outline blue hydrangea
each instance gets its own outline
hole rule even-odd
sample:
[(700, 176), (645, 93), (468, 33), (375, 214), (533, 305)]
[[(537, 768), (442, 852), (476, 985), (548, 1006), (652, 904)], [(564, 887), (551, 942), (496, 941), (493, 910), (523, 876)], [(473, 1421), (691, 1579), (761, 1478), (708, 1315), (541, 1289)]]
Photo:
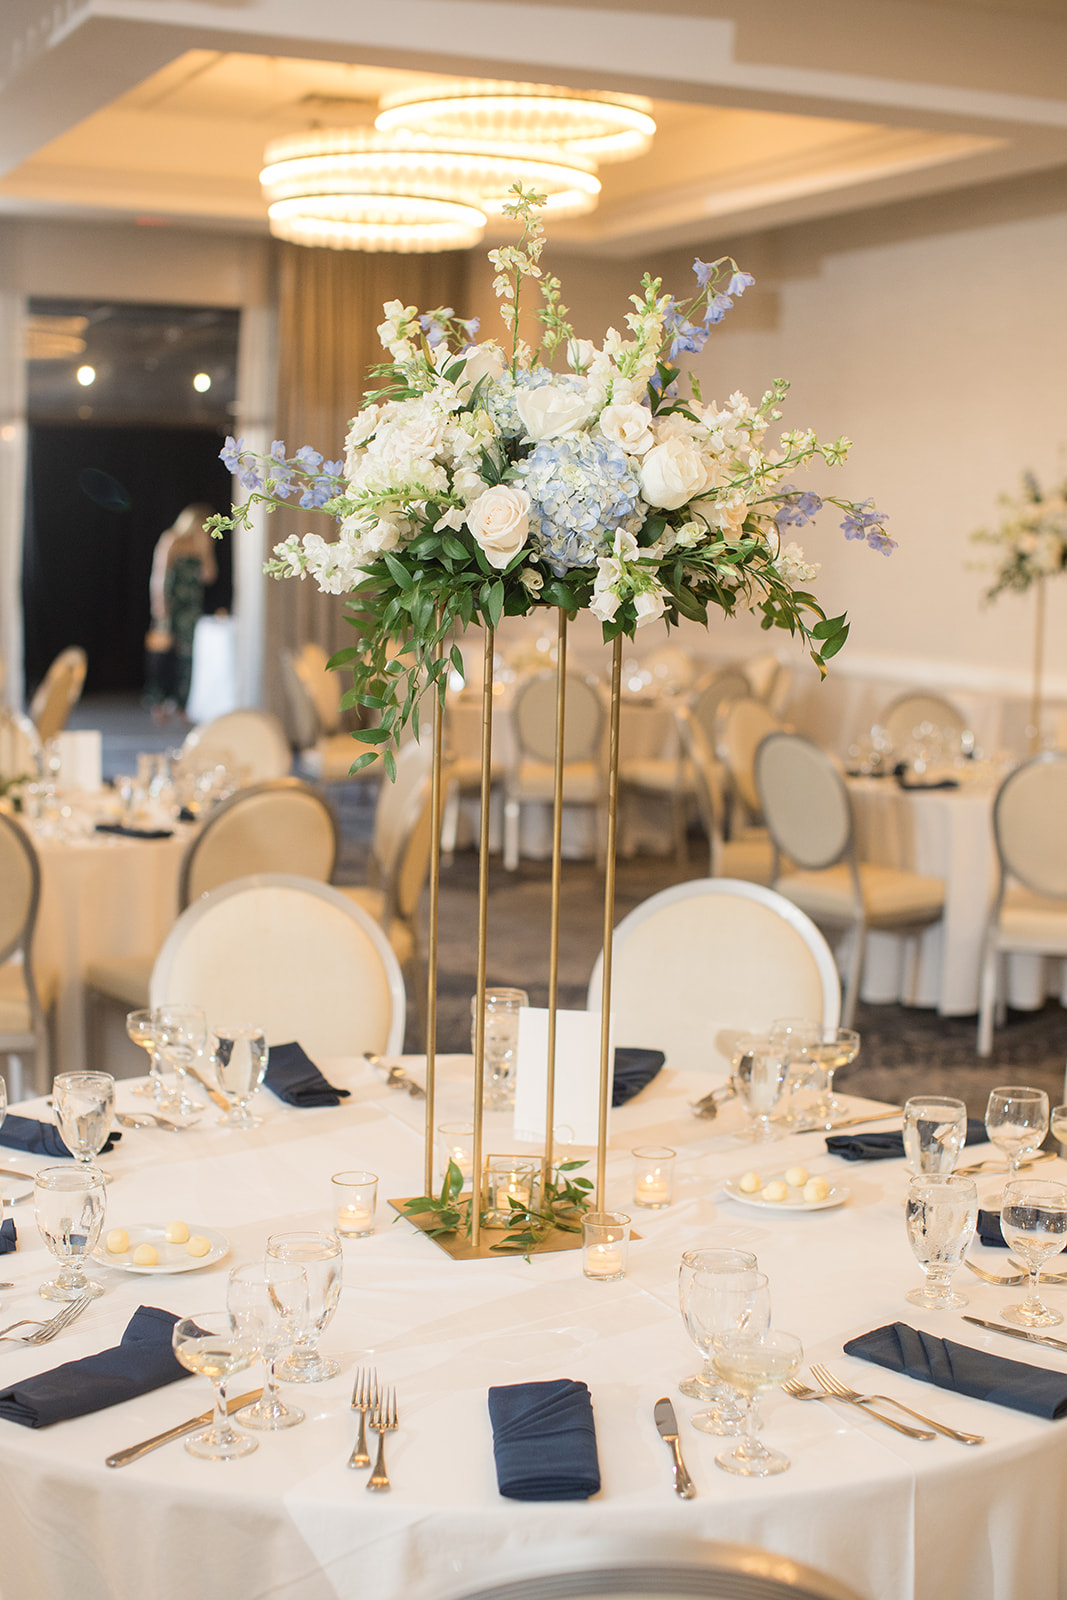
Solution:
[(594, 566), (598, 556), (608, 553), (616, 529), (637, 533), (648, 509), (640, 497), (640, 482), (623, 450), (599, 435), (580, 434), (538, 444), (519, 470), (532, 503), (531, 519), (532, 541), (558, 578), (573, 568)]

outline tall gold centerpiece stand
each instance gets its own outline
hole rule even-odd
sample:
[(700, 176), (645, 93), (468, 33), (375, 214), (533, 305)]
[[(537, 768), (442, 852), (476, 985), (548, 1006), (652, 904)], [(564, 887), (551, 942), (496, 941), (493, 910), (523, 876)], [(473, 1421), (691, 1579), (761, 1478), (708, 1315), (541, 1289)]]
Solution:
[(1027, 730), (1029, 755), (1036, 755), (1041, 747), (1041, 722), (1043, 703), (1043, 673), (1046, 607), (1045, 576), (1038, 576), (1034, 586), (1036, 590), (1033, 647), (1033, 657), (1029, 723)]
[[(472, 1185), (469, 1233), (434, 1234), (434, 1240), (452, 1259), (484, 1259), (498, 1254), (484, 1224), (484, 1120), (485, 1006), (488, 920), (490, 795), (492, 753), (495, 628), (486, 626), (482, 695), (478, 918), (474, 1055)], [(614, 914), (622, 643), (620, 635), (612, 645), (608, 757), (606, 861), (603, 912), (603, 947), (595, 1198), (595, 1209), (604, 1210), (608, 1119), (611, 1093), (610, 1016)], [(547, 1071), (544, 1148), (540, 1159), (544, 1176), (552, 1176), (558, 985), (567, 639), (568, 613), (557, 611), (556, 706), (549, 956)], [(424, 1195), (433, 1194), (436, 1079), (437, 963), (442, 805), (443, 709), (439, 694), (434, 697), (431, 799), (433, 821), (429, 889), (429, 948), (427, 968), (427, 1032)], [(531, 1248), (538, 1252), (579, 1248), (582, 1234), (554, 1229)], [(428, 1229), (437, 1226), (434, 1214), (404, 1212), (416, 1226)], [(403, 1212), (408, 1201), (402, 1197), (389, 1202)]]

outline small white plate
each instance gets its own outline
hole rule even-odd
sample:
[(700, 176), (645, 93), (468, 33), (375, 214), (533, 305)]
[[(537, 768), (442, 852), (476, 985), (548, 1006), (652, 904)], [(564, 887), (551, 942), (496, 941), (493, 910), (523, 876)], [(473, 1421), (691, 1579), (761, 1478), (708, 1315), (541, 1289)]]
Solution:
[[(815, 1211), (842, 1206), (851, 1195), (848, 1186), (832, 1184), (827, 1197), (819, 1201), (804, 1201), (802, 1188), (789, 1187), (787, 1200), (773, 1201), (765, 1199), (761, 1191), (750, 1193), (743, 1192), (739, 1186), (739, 1180), (732, 1178), (723, 1181), (722, 1190), (731, 1198), (746, 1204), (773, 1211)], [(765, 1180), (764, 1187), (775, 1181), (784, 1182), (784, 1174), (773, 1174)]]
[[(188, 1224), (190, 1237), (200, 1236), (210, 1240), (211, 1248), (204, 1256), (194, 1257), (189, 1255), (185, 1244), (169, 1243), (166, 1238), (166, 1225), (142, 1224), (128, 1227), (129, 1249), (122, 1253), (110, 1253), (103, 1242), (92, 1252), (92, 1258), (99, 1263), (135, 1274), (152, 1275), (186, 1272), (212, 1265), (228, 1255), (230, 1246), (228, 1238), (219, 1231), (205, 1226)], [(133, 1251), (142, 1244), (152, 1244), (160, 1254), (158, 1264), (144, 1266), (135, 1264), (132, 1259)]]

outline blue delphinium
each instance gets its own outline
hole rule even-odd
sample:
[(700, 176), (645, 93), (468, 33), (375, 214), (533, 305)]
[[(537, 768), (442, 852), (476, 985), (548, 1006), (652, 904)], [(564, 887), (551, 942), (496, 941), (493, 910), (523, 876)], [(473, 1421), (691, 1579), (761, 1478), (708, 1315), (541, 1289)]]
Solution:
[(798, 490), (792, 485), (784, 485), (780, 492), (783, 497), (783, 502), (775, 514), (775, 522), (780, 529), (792, 526), (804, 527), (822, 507), (823, 502), (820, 496), (811, 492)]
[(605, 438), (588, 434), (577, 434), (539, 444), (521, 466), (522, 481), (531, 498), (533, 542), (559, 578), (572, 568), (593, 566), (600, 555), (607, 554), (616, 529), (637, 533), (648, 509), (640, 498), (640, 483), (623, 451)]
[(869, 547), (886, 555), (897, 547), (897, 542), (891, 539), (884, 529), (886, 515), (875, 510), (872, 501), (868, 500), (855, 506), (847, 512), (841, 524), (847, 540), (865, 539)]

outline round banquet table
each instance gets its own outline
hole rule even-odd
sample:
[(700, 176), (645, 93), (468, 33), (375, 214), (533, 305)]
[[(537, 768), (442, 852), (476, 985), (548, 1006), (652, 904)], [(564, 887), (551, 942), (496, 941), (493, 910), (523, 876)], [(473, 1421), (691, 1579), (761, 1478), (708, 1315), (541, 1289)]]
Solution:
[[(612, 1113), (607, 1204), (629, 1210), (639, 1230), (625, 1280), (598, 1283), (582, 1277), (578, 1252), (455, 1264), (384, 1202), (421, 1189), (423, 1102), (385, 1086), (382, 1073), (363, 1061), (319, 1063), (353, 1094), (339, 1109), (294, 1110), (261, 1093), (262, 1126), (244, 1134), (219, 1127), (213, 1107), (191, 1132), (129, 1131), (109, 1156), (108, 1227), (177, 1218), (223, 1230), (232, 1246), (226, 1261), (188, 1274), (143, 1277), (100, 1266), (107, 1293), (53, 1343), (40, 1349), (5, 1343), (0, 1356), (4, 1384), (115, 1344), (138, 1303), (191, 1315), (221, 1306), (230, 1265), (259, 1258), (270, 1231), (327, 1226), (330, 1173), (368, 1164), (382, 1176), (376, 1234), (344, 1244), (343, 1298), (321, 1344), (344, 1363), (337, 1379), (286, 1392), (309, 1412), (303, 1426), (259, 1437), (259, 1450), (236, 1463), (205, 1463), (173, 1443), (118, 1471), (103, 1458), (207, 1409), (207, 1385), (195, 1377), (110, 1409), (37, 1431), (0, 1421), (0, 1592), (6, 1600), (188, 1600), (233, 1600), (234, 1595), (302, 1600), (425, 1600), (474, 1582), (482, 1563), (506, 1561), (520, 1575), (531, 1553), (574, 1538), (698, 1537), (748, 1542), (822, 1568), (874, 1600), (1057, 1600), (1067, 1585), (1067, 1427), (916, 1383), (841, 1354), (843, 1339), (896, 1320), (1013, 1358), (1067, 1371), (1067, 1357), (908, 1306), (903, 1293), (920, 1277), (904, 1235), (902, 1161), (847, 1165), (828, 1154), (817, 1132), (754, 1148), (733, 1136), (742, 1116), (732, 1103), (711, 1123), (692, 1118), (686, 1103), (707, 1081), (665, 1070), (633, 1103)], [(698, 1405), (677, 1394), (677, 1381), (697, 1364), (677, 1309), (678, 1256), (700, 1244), (751, 1247), (770, 1276), (776, 1323), (802, 1336), (806, 1360), (822, 1360), (854, 1387), (890, 1393), (948, 1424), (987, 1436), (982, 1447), (908, 1440), (849, 1406), (800, 1404), (776, 1390), (764, 1399), (765, 1438), (789, 1453), (792, 1469), (767, 1481), (732, 1478), (713, 1464), (720, 1443), (688, 1425)], [(497, 1494), (486, 1396), (488, 1386), (563, 1377), (586, 1381), (593, 1395), (603, 1486), (589, 1502), (516, 1503)], [(398, 1391), (399, 1429), (386, 1440), (391, 1494), (367, 1495), (364, 1474), (346, 1469), (357, 1420), (349, 1408), (354, 1368), (366, 1363)], [(809, 1213), (755, 1209), (720, 1194), (721, 1180), (755, 1166), (777, 1172), (798, 1160), (851, 1189), (845, 1206)], [(4, 1258), (3, 1322), (42, 1312), (36, 1289), (49, 1265), (26, 1205), (15, 1209), (21, 1248)], [(631, 1147), (664, 1140), (679, 1151), (675, 1203), (663, 1212), (630, 1210)], [(653, 1427), (653, 1403), (672, 1395), (697, 1498), (685, 1503), (672, 1494), (669, 1453)], [(469, 1058), (442, 1058), (438, 1116), (462, 1114), (465, 1096), (450, 1080), (469, 1072)], [(1010, 1295), (959, 1272), (974, 1313), (994, 1318)], [(36, 1162), (2, 1150), (0, 1164), (29, 1172)], [(502, 1129), (490, 1125), (488, 1149), (507, 1149)], [(255, 1371), (233, 1381), (237, 1393), (261, 1382)], [(999, 1268), (1004, 1256), (975, 1247), (975, 1257)]]

